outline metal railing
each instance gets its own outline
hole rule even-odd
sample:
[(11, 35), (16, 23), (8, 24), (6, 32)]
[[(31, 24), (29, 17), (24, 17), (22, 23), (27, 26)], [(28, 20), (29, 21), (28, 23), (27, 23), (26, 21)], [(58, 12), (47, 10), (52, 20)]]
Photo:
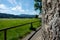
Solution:
[(11, 29), (23, 26), (29, 24), (31, 24), (31, 27), (29, 28), (33, 28), (33, 23), (39, 22), (41, 21), (36, 21), (32, 22), (20, 25), (16, 26), (14, 26), (7, 28), (0, 30), (0, 32), (3, 31), (4, 33), (4, 40), (7, 40), (7, 32), (10, 28)]

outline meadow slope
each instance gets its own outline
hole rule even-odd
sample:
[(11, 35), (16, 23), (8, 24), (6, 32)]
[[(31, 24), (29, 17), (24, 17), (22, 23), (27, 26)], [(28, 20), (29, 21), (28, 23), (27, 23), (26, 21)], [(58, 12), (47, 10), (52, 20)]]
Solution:
[[(16, 28), (11, 29), (7, 31), (7, 40), (18, 40), (20, 38), (24, 37), (32, 31), (31, 29), (30, 31), (31, 24), (29, 24)], [(0, 19), (0, 30), (3, 29), (15, 26), (23, 24), (32, 22), (37, 21), (41, 21), (39, 19), (35, 19), (35, 18), (30, 19), (26, 18), (28, 19)], [(39, 22), (35, 22), (37, 23), (33, 23), (33, 27), (36, 28), (42, 23)], [(0, 40), (1, 40), (5, 39), (3, 38), (4, 36), (3, 35), (4, 33), (2, 32), (4, 31), (0, 32)]]

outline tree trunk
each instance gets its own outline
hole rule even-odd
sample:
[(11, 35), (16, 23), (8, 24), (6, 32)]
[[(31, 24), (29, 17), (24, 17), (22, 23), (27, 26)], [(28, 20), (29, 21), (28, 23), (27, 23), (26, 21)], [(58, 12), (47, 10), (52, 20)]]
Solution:
[(42, 36), (41, 40), (60, 40), (60, 0), (42, 0), (42, 31), (41, 36), (42, 34), (41, 38)]

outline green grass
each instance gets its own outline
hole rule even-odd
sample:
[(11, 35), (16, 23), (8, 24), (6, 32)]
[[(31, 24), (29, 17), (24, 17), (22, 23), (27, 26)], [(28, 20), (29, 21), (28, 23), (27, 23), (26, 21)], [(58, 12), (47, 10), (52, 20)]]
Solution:
[[(16, 40), (20, 39), (24, 37), (32, 31), (31, 29), (30, 31), (30, 28), (31, 24), (29, 24), (16, 28), (11, 29), (7, 31), (7, 40)], [(32, 22), (37, 21), (39, 21), (39, 19), (35, 19), (35, 18), (30, 19), (26, 18), (28, 19), (0, 19), (0, 29), (8, 28), (11, 27), (23, 24)], [(35, 22), (37, 23), (33, 23), (33, 27), (36, 28), (42, 23), (39, 22)], [(4, 31), (0, 32), (0, 40), (1, 40), (5, 39), (3, 38), (4, 36), (3, 35), (4, 33), (2, 32)]]

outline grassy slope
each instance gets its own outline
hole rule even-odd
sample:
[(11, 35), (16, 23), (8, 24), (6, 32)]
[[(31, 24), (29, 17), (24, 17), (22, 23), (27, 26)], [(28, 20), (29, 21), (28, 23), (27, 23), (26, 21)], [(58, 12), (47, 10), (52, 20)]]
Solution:
[[(25, 25), (21, 27), (8, 30), (7, 32), (7, 36), (8, 40), (18, 40), (18, 38), (21, 38), (27, 34), (31, 32), (32, 31), (28, 28), (30, 28), (30, 24), (26, 25)], [(40, 19), (10, 19), (8, 20), (4, 19), (0, 19), (0, 29), (6, 28), (9, 27), (18, 25), (27, 23), (35, 21), (38, 21)], [(37, 27), (39, 24), (39, 22), (35, 22), (37, 23), (33, 23), (33, 27), (37, 28)], [(3, 40), (3, 34), (2, 36), (3, 32), (0, 32), (0, 40)]]

